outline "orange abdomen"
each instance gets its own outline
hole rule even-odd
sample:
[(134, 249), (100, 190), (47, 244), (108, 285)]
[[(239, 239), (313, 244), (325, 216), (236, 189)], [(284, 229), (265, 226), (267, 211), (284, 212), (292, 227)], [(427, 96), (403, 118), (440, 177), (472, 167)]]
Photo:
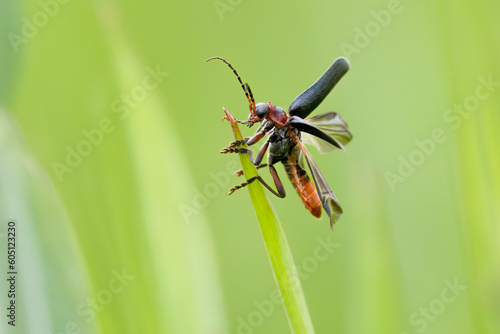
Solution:
[(283, 164), (287, 173), (289, 179), (293, 185), (297, 193), (301, 199), (306, 209), (309, 210), (312, 215), (317, 218), (320, 218), (322, 212), (321, 201), (316, 189), (308, 176), (306, 171), (300, 167), (296, 161), (291, 157), (290, 157), (288, 161), (283, 161)]

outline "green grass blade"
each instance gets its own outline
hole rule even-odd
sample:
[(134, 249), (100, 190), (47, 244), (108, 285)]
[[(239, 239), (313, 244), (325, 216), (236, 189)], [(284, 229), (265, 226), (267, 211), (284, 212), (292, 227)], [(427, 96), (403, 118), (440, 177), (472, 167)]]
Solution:
[(8, 244), (7, 222), (14, 220), (16, 224), (15, 239), (15, 270), (16, 274), (15, 296), (10, 295), (6, 279), (11, 275), (5, 274), (1, 288), (5, 290), (0, 300), (7, 307), (11, 301), (15, 301), (16, 311), (15, 328), (6, 322), (15, 320), (4, 315), (5, 322), (1, 325), (0, 333), (60, 333), (68, 326), (73, 326), (75, 332), (92, 334), (97, 333), (95, 322), (86, 322), (77, 312), (87, 310), (85, 302), (91, 296), (88, 289), (90, 284), (72, 223), (50, 179), (36, 158), (27, 148), (21, 131), (9, 113), (0, 107), (0, 152), (2, 159), (0, 166), (0, 213), (2, 221), (0, 227), (0, 245), (5, 253), (0, 262), (7, 273), (8, 264), (6, 255)]
[[(176, 133), (175, 123), (170, 118), (173, 111), (165, 106), (159, 92), (163, 88), (159, 86), (156, 90), (149, 90), (145, 99), (123, 120), (129, 149), (129, 155), (139, 197), (141, 221), (134, 222), (144, 233), (146, 254), (140, 257), (149, 260), (144, 270), (146, 276), (137, 279), (144, 288), (140, 290), (148, 307), (138, 307), (129, 302), (120, 305), (125, 310), (120, 313), (130, 312), (135, 313), (134, 319), (147, 319), (147, 321), (133, 321), (134, 325), (142, 326), (141, 333), (167, 333), (171, 334), (222, 333), (226, 331), (226, 320), (217, 268), (214, 258), (212, 241), (208, 221), (202, 212), (186, 219), (179, 208), (193, 199), (189, 191), (193, 187), (184, 153), (180, 148), (182, 137)], [(125, 92), (143, 83), (145, 65), (134, 47), (125, 35), (119, 8), (114, 2), (107, 2), (98, 8), (109, 41), (110, 53), (114, 60), (116, 80), (121, 90)], [(103, 325), (102, 333), (119, 332), (111, 328), (119, 319), (113, 318)], [(164, 71), (162, 63), (150, 67)], [(137, 329), (131, 328), (126, 333), (138, 333)]]
[[(291, 251), (280, 223), (264, 192), (262, 185), (258, 182), (253, 182), (247, 186), (258, 220), (275, 279), (282, 297), (286, 313), (293, 333), (314, 333), (314, 330), (297, 270), (292, 257)], [(239, 153), (240, 159), (246, 179), (253, 177), (258, 175), (255, 167), (250, 160), (248, 154)], [(224, 109), (227, 117), (231, 124), (233, 131), (236, 140), (241, 140), (242, 136), (240, 132), (237, 124), (232, 116)]]

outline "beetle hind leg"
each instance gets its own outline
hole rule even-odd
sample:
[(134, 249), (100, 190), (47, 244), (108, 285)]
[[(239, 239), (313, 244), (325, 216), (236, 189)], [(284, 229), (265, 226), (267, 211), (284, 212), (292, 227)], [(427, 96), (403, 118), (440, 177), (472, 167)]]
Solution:
[[(257, 180), (267, 189), (274, 195), (280, 198), (285, 198), (286, 194), (285, 190), (276, 170), (273, 165), (269, 165), (269, 169), (275, 185), (277, 189), (277, 191), (272, 188), (261, 176), (256, 176), (252, 177), (245, 182), (240, 184), (233, 187), (228, 191), (227, 195), (231, 195), (235, 191), (244, 187)], [(264, 167), (268, 164), (263, 164), (258, 166)]]
[(286, 194), (283, 187), (278, 187), (278, 191), (276, 191), (260, 176), (254, 176), (249, 179), (245, 182), (235, 186), (229, 189), (227, 195), (231, 195), (232, 194), (237, 190), (245, 187), (257, 180), (267, 189), (274, 195), (278, 197), (283, 198), (287, 195)]

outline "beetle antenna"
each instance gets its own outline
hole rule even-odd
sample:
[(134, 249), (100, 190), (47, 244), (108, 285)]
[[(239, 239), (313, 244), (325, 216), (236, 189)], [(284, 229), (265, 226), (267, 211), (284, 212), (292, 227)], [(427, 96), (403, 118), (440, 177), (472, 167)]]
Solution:
[(248, 83), (245, 84), (250, 97), (252, 106), (254, 108), (251, 110), (255, 111), (256, 107), (255, 101), (253, 95), (253, 94)]
[(249, 108), (251, 112), (255, 112), (255, 107), (256, 109), (254, 98), (249, 86), (248, 83), (244, 84), (243, 83), (240, 77), (237, 72), (229, 62), (225, 59), (221, 57), (212, 57), (204, 61), (207, 62), (214, 59), (218, 59), (226, 63), (236, 76), (242, 88), (249, 103)]

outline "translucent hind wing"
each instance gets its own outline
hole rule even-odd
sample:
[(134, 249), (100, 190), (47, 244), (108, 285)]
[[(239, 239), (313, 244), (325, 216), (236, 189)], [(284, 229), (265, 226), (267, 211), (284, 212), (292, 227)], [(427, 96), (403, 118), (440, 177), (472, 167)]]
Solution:
[[(352, 138), (352, 134), (349, 131), (346, 123), (341, 116), (334, 112), (329, 112), (309, 118), (306, 118), (305, 121), (317, 127), (327, 134), (335, 139), (343, 145), (349, 143)], [(337, 148), (337, 147), (322, 139), (304, 132), (301, 132), (302, 141), (307, 144), (315, 146), (319, 151), (322, 154), (328, 153)]]

